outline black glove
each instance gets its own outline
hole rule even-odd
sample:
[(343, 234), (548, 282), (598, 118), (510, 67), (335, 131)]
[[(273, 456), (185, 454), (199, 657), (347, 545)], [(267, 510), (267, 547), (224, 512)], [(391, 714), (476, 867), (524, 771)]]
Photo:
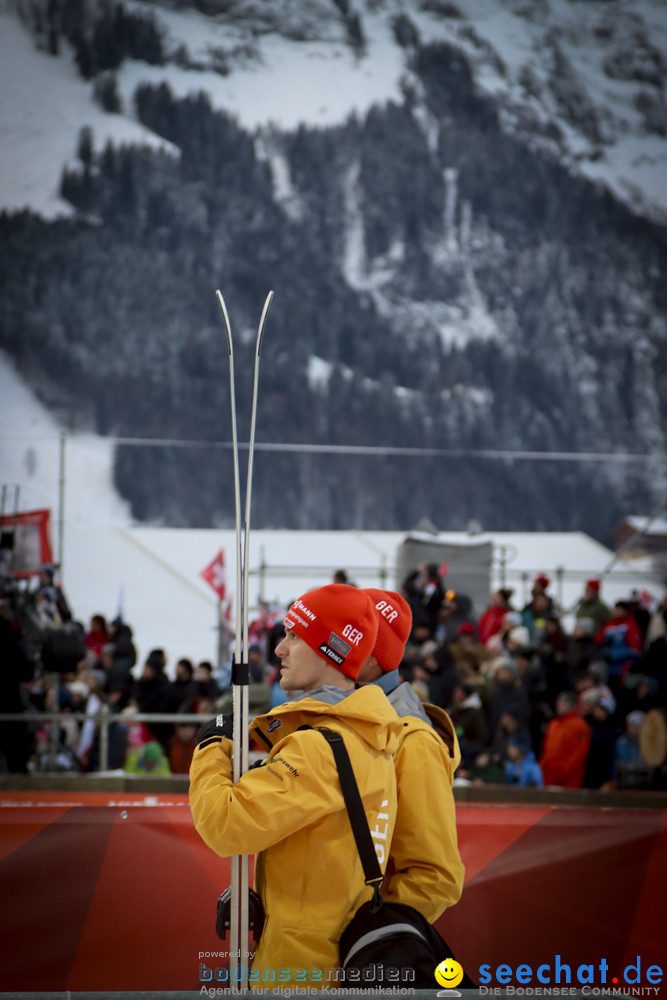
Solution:
[(226, 716), (218, 715), (201, 726), (196, 736), (196, 747), (201, 748), (215, 742), (220, 742), (223, 737), (233, 739), (233, 720), (231, 715)]

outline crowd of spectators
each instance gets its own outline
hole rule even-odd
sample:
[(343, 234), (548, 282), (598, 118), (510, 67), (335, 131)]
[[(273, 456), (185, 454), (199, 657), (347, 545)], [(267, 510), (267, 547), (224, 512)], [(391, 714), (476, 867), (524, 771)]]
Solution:
[(603, 600), (600, 580), (587, 580), (573, 613), (573, 625), (566, 631), (546, 573), (535, 577), (528, 602), (517, 607), (512, 588), (502, 588), (491, 594), (488, 607), (475, 619), (468, 597), (447, 589), (436, 565), (423, 565), (404, 579), (403, 593), (413, 610), (413, 627), (400, 670), (404, 681), (413, 685), (422, 698), (447, 709), (457, 729), (463, 758), (455, 780), (460, 784), (497, 783), (596, 789), (648, 787), (654, 770), (646, 765), (640, 752), (639, 731), (648, 710), (667, 706), (667, 600), (651, 610), (643, 606), (636, 592), (609, 607)]
[[(36, 769), (98, 771), (101, 766), (101, 730), (99, 716), (101, 709), (112, 719), (108, 726), (107, 769), (139, 774), (187, 774), (195, 745), (195, 736), (200, 723), (186, 720), (182, 723), (157, 720), (138, 720), (135, 716), (173, 714), (209, 718), (221, 691), (214, 677), (214, 666), (207, 660), (196, 665), (186, 656), (175, 662), (173, 679), (167, 675), (167, 656), (161, 648), (152, 649), (138, 669), (131, 626), (117, 619), (107, 624), (103, 615), (97, 614), (84, 636), (87, 652), (74, 669), (56, 676), (40, 674), (25, 685), (28, 710), (59, 711), (59, 736), (54, 750), (50, 721), (33, 726), (32, 763)], [(95, 640), (94, 631), (105, 634), (103, 644), (96, 650), (92, 644)], [(76, 722), (71, 716), (83, 712), (88, 717)]]
[[(413, 612), (413, 626), (399, 670), (403, 682), (412, 685), (421, 698), (448, 710), (457, 730), (462, 756), (455, 783), (607, 788), (649, 787), (652, 771), (641, 758), (638, 736), (647, 710), (667, 706), (667, 599), (649, 611), (634, 594), (608, 608), (603, 599), (599, 580), (588, 579), (574, 611), (572, 628), (566, 630), (546, 573), (535, 577), (529, 600), (519, 608), (510, 587), (492, 593), (487, 608), (476, 617), (470, 598), (448, 587), (437, 566), (424, 563), (405, 578), (401, 589)], [(100, 612), (85, 625), (75, 622), (62, 592), (48, 573), (39, 583), (36, 604), (54, 627), (42, 632), (39, 656), (6, 605), (0, 604), (0, 654), (4, 663), (0, 693), (4, 711), (60, 712), (56, 732), (51, 721), (2, 724), (0, 770), (99, 771), (101, 763), (101, 711), (109, 717), (106, 767), (136, 774), (187, 774), (195, 743), (197, 722), (139, 721), (135, 716), (157, 714), (210, 715), (232, 710), (228, 663), (220, 672), (207, 660), (195, 664), (186, 655), (170, 663), (164, 650), (155, 647), (139, 664), (131, 626), (119, 616), (110, 621)], [(264, 608), (250, 627), (250, 714), (265, 712), (286, 698), (279, 686), (279, 665), (274, 651), (282, 635), (283, 610)]]
[[(142, 664), (138, 662), (132, 627), (119, 616), (109, 621), (103, 613), (94, 614), (86, 625), (75, 620), (62, 589), (55, 583), (54, 568), (45, 567), (34, 590), (10, 591), (0, 603), (0, 711), (20, 713), (44, 713), (44, 721), (0, 722), (0, 770), (16, 772), (37, 771), (99, 771), (102, 761), (101, 713), (107, 715), (106, 769), (138, 774), (187, 774), (195, 744), (198, 722), (142, 721), (134, 717), (142, 715), (174, 714), (210, 716), (222, 692), (216, 680), (213, 664), (205, 660), (195, 664), (185, 655), (173, 665), (173, 678), (167, 675), (167, 654), (160, 648), (151, 649)], [(58, 712), (57, 723), (47, 716)]]

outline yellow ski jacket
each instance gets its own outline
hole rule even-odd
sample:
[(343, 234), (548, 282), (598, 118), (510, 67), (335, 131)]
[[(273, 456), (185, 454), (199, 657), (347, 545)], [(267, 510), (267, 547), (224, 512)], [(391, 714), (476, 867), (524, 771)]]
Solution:
[(382, 870), (384, 871), (396, 815), (396, 780), (392, 755), (398, 744), (401, 723), (382, 691), (368, 687), (354, 691), (333, 705), (312, 696), (278, 706), (270, 714), (254, 719), (249, 729), (255, 742), (270, 748), (265, 766), (250, 769), (235, 786), (232, 781), (232, 742), (226, 739), (195, 750), (190, 771), (190, 805), (196, 829), (207, 844), (219, 855), (256, 854), (255, 886), (262, 899), (267, 917), (248, 980), (251, 987), (336, 985), (339, 962), (338, 945), (341, 933), (361, 904), (371, 897), (372, 890), (366, 887), (331, 748), (322, 735), (312, 729), (299, 731), (300, 726), (327, 728), (342, 734), (355, 774)]
[[(461, 896), (465, 870), (459, 854), (454, 800), (452, 788), (455, 770), (460, 762), (460, 750), (452, 722), (444, 710), (434, 705), (421, 703), (408, 684), (401, 684), (388, 698), (400, 717), (403, 724), (399, 747), (395, 754), (397, 785), (397, 816), (382, 893), (384, 900), (410, 904), (433, 924), (447, 907), (454, 905)], [(427, 714), (432, 725), (424, 718)]]

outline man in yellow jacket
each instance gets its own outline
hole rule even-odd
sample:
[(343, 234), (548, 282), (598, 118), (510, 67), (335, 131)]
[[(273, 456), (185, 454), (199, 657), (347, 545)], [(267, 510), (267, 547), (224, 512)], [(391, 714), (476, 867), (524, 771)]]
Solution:
[(306, 593), (292, 605), (285, 619), (286, 636), (275, 650), (282, 661), (281, 685), (289, 694), (299, 692), (298, 697), (255, 719), (249, 728), (254, 741), (268, 748), (266, 766), (249, 770), (236, 785), (232, 781), (232, 742), (214, 722), (205, 726), (190, 768), (190, 803), (196, 829), (208, 845), (221, 856), (256, 854), (255, 885), (265, 907), (265, 923), (249, 976), (250, 987), (335, 986), (339, 975), (338, 943), (342, 932), (360, 905), (373, 895), (365, 883), (331, 748), (316, 728), (327, 728), (342, 735), (352, 763), (380, 863), (384, 871), (396, 813), (396, 782), (392, 757), (402, 725), (382, 692), (373, 686), (354, 690), (358, 671), (375, 646), (378, 616), (370, 597), (355, 587), (333, 584)]
[(444, 709), (422, 702), (410, 684), (400, 683), (398, 671), (406, 642), (411, 632), (412, 616), (408, 603), (396, 592), (367, 588), (379, 614), (377, 639), (372, 654), (361, 669), (358, 681), (383, 690), (403, 724), (395, 760), (397, 783), (397, 815), (382, 894), (387, 901), (405, 903), (417, 909), (433, 924), (447, 907), (459, 901), (463, 886), (464, 870), (458, 847), (454, 797), (452, 789), (454, 773), (460, 761), (460, 750), (452, 722)]

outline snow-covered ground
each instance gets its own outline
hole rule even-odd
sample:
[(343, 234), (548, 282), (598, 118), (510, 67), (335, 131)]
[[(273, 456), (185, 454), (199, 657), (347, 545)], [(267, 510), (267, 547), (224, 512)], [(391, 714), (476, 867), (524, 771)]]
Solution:
[[(39, 51), (6, 0), (0, 2), (0, 206), (12, 210), (28, 206), (48, 218), (70, 210), (57, 195), (62, 167), (75, 157), (80, 127), (91, 126), (98, 150), (107, 140), (166, 145), (134, 120), (132, 98), (138, 82), (167, 83), (177, 95), (206, 91), (215, 107), (230, 111), (250, 131), (277, 125), (290, 130), (302, 123), (330, 127), (353, 114), (362, 115), (374, 104), (402, 98), (401, 85), (410, 78), (405, 53), (393, 37), (392, 20), (401, 11), (408, 13), (424, 41), (445, 40), (460, 48), (470, 60), (477, 86), (497, 99), (507, 128), (537, 143), (540, 129), (554, 123), (561, 130), (560, 154), (571, 169), (602, 181), (636, 209), (667, 219), (667, 137), (646, 129), (640, 104), (653, 101), (657, 114), (665, 115), (664, 93), (657, 84), (632, 78), (612, 79), (604, 69), (605, 59), (620, 49), (641, 54), (636, 61), (667, 60), (667, 4), (662, 0), (613, 0), (604, 4), (547, 0), (517, 5), (513, 0), (467, 0), (460, 7), (463, 17), (444, 17), (392, 0), (377, 10), (360, 2), (366, 46), (355, 54), (347, 44), (334, 8), (325, 16), (317, 40), (295, 41), (275, 32), (258, 33), (250, 23), (217, 21), (192, 10), (171, 10), (135, 1), (129, 5), (156, 16), (171, 54), (181, 47), (195, 69), (126, 61), (116, 75), (124, 113), (107, 115), (92, 100), (93, 85), (80, 79), (66, 44), (58, 58)], [(553, 73), (566, 73), (569, 85), (591, 110), (599, 135), (593, 139), (572, 122), (553, 96)], [(230, 71), (224, 75), (209, 68), (222, 60)], [(567, 66), (553, 67), (555, 45)]]
[[(174, 93), (182, 96), (202, 90), (208, 93), (214, 106), (228, 110), (245, 128), (254, 129), (273, 124), (290, 130), (303, 122), (325, 126), (340, 124), (352, 113), (363, 114), (376, 102), (385, 102), (391, 98), (401, 99), (400, 81), (404, 71), (403, 56), (392, 35), (388, 18), (369, 17), (368, 49), (363, 58), (358, 58), (342, 40), (294, 42), (273, 33), (260, 38), (257, 58), (234, 65), (231, 74), (223, 76), (213, 71), (180, 70), (176, 67), (149, 67), (139, 63), (125, 65), (119, 75), (121, 91), (129, 106), (135, 88), (139, 82), (159, 83), (167, 79)], [(192, 11), (159, 11), (158, 21), (167, 27), (172, 46), (183, 39), (190, 54), (203, 61), (210, 61), (212, 48), (228, 48), (244, 40), (234, 37), (236, 31)]]
[[(113, 444), (92, 435), (67, 436), (64, 451), (64, 471), (61, 465), (61, 428), (28, 389), (3, 354), (0, 359), (0, 484), (8, 486), (6, 514), (13, 510), (16, 485), (19, 489), (19, 507), (23, 510), (50, 508), (54, 557), (61, 562), (64, 587), (76, 617), (86, 624), (97, 611), (112, 619), (120, 609), (133, 626), (140, 655), (145, 657), (152, 647), (163, 646), (171, 659), (186, 655), (198, 659), (213, 659), (216, 649), (217, 600), (213, 592), (199, 575), (221, 546), (211, 532), (210, 551), (202, 550), (202, 565), (183, 571), (177, 560), (170, 561), (169, 553), (152, 553), (132, 538), (130, 511), (114, 490), (112, 482)], [(61, 470), (65, 479), (64, 502), (60, 507)], [(63, 550), (59, 550), (61, 518)]]
[[(400, 97), (401, 54), (391, 39), (389, 26), (379, 22), (369, 57), (359, 62), (346, 45), (315, 42), (299, 46), (275, 35), (262, 39), (262, 61), (239, 66), (227, 77), (210, 70), (186, 70), (174, 65), (158, 67), (127, 60), (117, 76), (125, 114), (105, 114), (93, 99), (93, 84), (80, 79), (70, 51), (54, 57), (35, 49), (34, 40), (14, 14), (0, 9), (0, 208), (11, 210), (29, 208), (47, 218), (69, 213), (69, 207), (58, 195), (62, 167), (75, 159), (79, 133), (84, 124), (92, 129), (95, 148), (100, 150), (107, 141), (170, 146), (134, 120), (132, 96), (138, 84), (167, 82), (178, 97), (205, 90), (215, 107), (226, 109), (250, 130), (273, 123), (289, 129), (304, 121), (324, 125), (337, 124), (354, 112), (363, 113), (375, 102)], [(159, 11), (159, 17), (173, 46), (182, 38), (192, 58), (206, 57), (212, 45), (230, 43), (229, 31), (195, 12)]]
[[(56, 559), (61, 559), (64, 587), (77, 618), (86, 624), (97, 611), (111, 618), (120, 610), (133, 627), (140, 660), (156, 645), (166, 650), (170, 673), (178, 657), (216, 660), (217, 647), (217, 597), (199, 574), (223, 548), (229, 589), (235, 590), (235, 540), (233, 531), (172, 529), (134, 525), (126, 504), (115, 493), (112, 482), (112, 443), (92, 435), (66, 435), (63, 465), (61, 463), (61, 428), (25, 385), (6, 357), (0, 353), (0, 485), (7, 485), (8, 514), (18, 485), (20, 510), (50, 508), (52, 515), (52, 540)], [(336, 568), (345, 568), (357, 585), (396, 588), (396, 555), (408, 532), (283, 531), (251, 530), (249, 604), (255, 610), (259, 597), (281, 606), (308, 589), (330, 582)], [(439, 541), (464, 545), (490, 541), (494, 544), (494, 564), (489, 587), (499, 585), (501, 560), (506, 559), (506, 584), (514, 586), (518, 603), (523, 600), (534, 576), (544, 569), (554, 581), (552, 591), (566, 609), (574, 604), (587, 577), (600, 574), (611, 566), (614, 554), (583, 533), (493, 532), (481, 535), (449, 532), (438, 535)], [(615, 565), (603, 585), (603, 595), (609, 602), (625, 596), (634, 588), (662, 596), (663, 590), (645, 566)], [(64, 503), (60, 508), (60, 473), (64, 472)], [(60, 522), (64, 547), (59, 552)], [(456, 579), (448, 576), (448, 585), (456, 588)], [(558, 586), (558, 567), (564, 570)]]
[(70, 213), (70, 207), (58, 194), (63, 166), (75, 159), (80, 129), (85, 125), (92, 128), (96, 148), (102, 148), (109, 139), (115, 144), (128, 143), (169, 148), (167, 144), (130, 117), (106, 114), (92, 99), (93, 84), (82, 81), (69, 54), (55, 58), (35, 49), (33, 39), (14, 15), (0, 11), (0, 207), (10, 210), (28, 208), (46, 218)]

